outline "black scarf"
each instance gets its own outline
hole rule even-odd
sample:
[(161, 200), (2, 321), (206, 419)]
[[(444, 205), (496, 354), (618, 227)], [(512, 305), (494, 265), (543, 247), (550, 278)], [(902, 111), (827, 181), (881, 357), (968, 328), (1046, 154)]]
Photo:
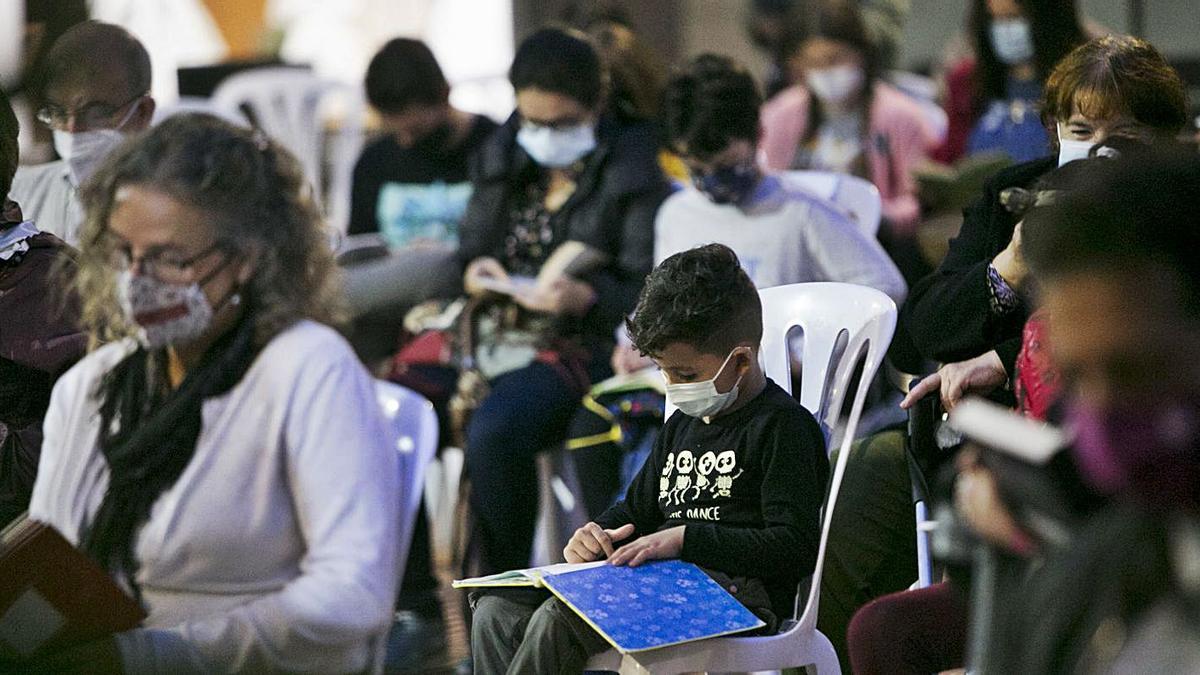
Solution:
[(109, 467), (109, 483), (103, 500), (91, 524), (84, 528), (83, 549), (112, 575), (121, 575), (138, 594), (135, 576), (137, 565), (133, 549), (136, 536), (159, 496), (176, 482), (193, 457), (202, 422), (201, 407), (204, 400), (225, 394), (240, 381), (257, 355), (253, 322), (244, 317), (239, 324), (216, 341), (175, 391), (169, 390), (162, 354), (152, 354), (141, 347), (120, 362), (102, 381), (99, 444)]

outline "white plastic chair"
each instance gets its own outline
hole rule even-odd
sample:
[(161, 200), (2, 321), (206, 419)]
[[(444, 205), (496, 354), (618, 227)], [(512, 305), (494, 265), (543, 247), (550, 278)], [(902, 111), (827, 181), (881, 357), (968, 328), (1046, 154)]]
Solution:
[(397, 384), (381, 380), (376, 380), (376, 396), (393, 434), (393, 443), (401, 458), (401, 485), (402, 489), (401, 520), (399, 539), (401, 565), (398, 574), (403, 578), (405, 564), (407, 560), (417, 513), (421, 507), (425, 473), (437, 450), (439, 433), (437, 416), (431, 403), (415, 392)]
[(877, 188), (870, 181), (850, 175), (818, 171), (788, 171), (781, 174), (787, 184), (804, 190), (833, 203), (848, 212), (867, 235), (873, 238), (877, 236), (882, 215), (882, 202)]
[(838, 658), (829, 640), (816, 629), (820, 585), (832, 515), (869, 385), (885, 355), (895, 328), (897, 310), (894, 302), (879, 290), (849, 284), (825, 282), (781, 286), (760, 290), (765, 321), (760, 359), (768, 376), (790, 392), (791, 368), (788, 352), (789, 334), (796, 327), (803, 331), (802, 375), (800, 401), (823, 424), (833, 427), (861, 357), (863, 366), (831, 481), (828, 499), (823, 511), (820, 544), (805, 607), (798, 620), (782, 632), (771, 636), (718, 638), (627, 655), (610, 650), (590, 660), (588, 670), (613, 670), (624, 673), (749, 672), (811, 666), (818, 674), (841, 673)]
[[(212, 101), (217, 108), (237, 114), (248, 114), (255, 126), (295, 154), (318, 195), (323, 195), (327, 215), (334, 226), (345, 232), (349, 217), (350, 184), (354, 164), (362, 147), (364, 135), (365, 97), (359, 88), (324, 79), (304, 69), (281, 67), (255, 69), (235, 74), (224, 80), (213, 93)], [(326, 140), (326, 121), (338, 120), (337, 132)]]
[[(420, 395), (402, 386), (382, 380), (375, 380), (376, 399), (392, 433), (390, 439), (400, 457), (401, 517), (397, 543), (399, 564), (396, 572), (398, 581), (403, 579), (418, 511), (421, 507), (425, 473), (436, 452), (438, 440), (438, 421), (432, 404)], [(372, 673), (382, 673), (386, 655), (387, 639), (390, 629), (374, 638)]]
[(250, 127), (249, 122), (241, 110), (232, 110), (217, 106), (211, 98), (197, 97), (181, 97), (171, 104), (156, 106), (152, 120), (152, 124), (157, 125), (164, 120), (176, 115), (191, 113), (205, 113), (219, 117), (230, 123), (243, 127)]

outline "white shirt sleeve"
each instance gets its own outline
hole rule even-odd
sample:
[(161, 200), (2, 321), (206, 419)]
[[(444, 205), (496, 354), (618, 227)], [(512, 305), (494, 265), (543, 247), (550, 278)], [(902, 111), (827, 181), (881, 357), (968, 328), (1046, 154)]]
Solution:
[(802, 226), (802, 242), (810, 263), (813, 267), (812, 276), (830, 281), (858, 284), (879, 290), (894, 300), (899, 307), (907, 294), (907, 286), (899, 270), (876, 239), (868, 236), (850, 219), (816, 205), (810, 205), (806, 221)]
[[(307, 550), (299, 562), (300, 574), (280, 590), (228, 612), (164, 629), (141, 629), (117, 636), (124, 663), (128, 672), (175, 672), (188, 670), (326, 672), (345, 669), (344, 652), (383, 634), (390, 624), (396, 587), (400, 498), (399, 460), (378, 408), (371, 377), (348, 353), (324, 367), (303, 367), (291, 395), (280, 443), (287, 453), (286, 481)], [(367, 661), (353, 666), (365, 670), (371, 655), (363, 649)]]

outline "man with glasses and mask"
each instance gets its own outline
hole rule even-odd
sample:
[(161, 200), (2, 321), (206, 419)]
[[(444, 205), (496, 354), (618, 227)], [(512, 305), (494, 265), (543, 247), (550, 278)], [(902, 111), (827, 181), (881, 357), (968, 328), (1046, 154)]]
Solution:
[(55, 149), (61, 160), (19, 169), (13, 182), (12, 196), (24, 208), (24, 213), (44, 231), (53, 233), (71, 244), (77, 244), (84, 213), (78, 198), (78, 190), (126, 136), (144, 130), (149, 126), (156, 105), (150, 96), (151, 68), (147, 51), (130, 33), (115, 25), (89, 21), (76, 26), (64, 34), (52, 47), (46, 59), (45, 105), (37, 111), (37, 120), (51, 129)]

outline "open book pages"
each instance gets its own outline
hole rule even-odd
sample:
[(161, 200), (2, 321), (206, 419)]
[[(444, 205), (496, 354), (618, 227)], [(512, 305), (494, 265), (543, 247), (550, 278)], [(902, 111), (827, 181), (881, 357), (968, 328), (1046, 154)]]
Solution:
[(615, 375), (594, 385), (589, 394), (594, 398), (605, 395), (617, 394), (646, 389), (654, 390), (665, 395), (665, 381), (657, 367), (649, 367), (634, 372)]
[(514, 570), (486, 576), (452, 581), (452, 588), (499, 587), (541, 587), (544, 576), (567, 573), (607, 565), (605, 560), (582, 563), (561, 563), (526, 569)]
[(1003, 452), (1027, 463), (1039, 466), (1044, 464), (1069, 442), (1067, 433), (1054, 426), (1026, 418), (1007, 408), (978, 398), (971, 398), (960, 402), (951, 412), (948, 420), (950, 425), (968, 438), (986, 447)]
[(566, 241), (555, 249), (542, 265), (536, 278), (525, 276), (510, 276), (505, 279), (491, 278), (478, 280), (481, 287), (491, 291), (515, 297), (529, 296), (548, 290), (558, 281), (566, 276), (579, 277), (590, 273), (606, 265), (609, 259), (608, 255), (597, 249), (577, 241)]

